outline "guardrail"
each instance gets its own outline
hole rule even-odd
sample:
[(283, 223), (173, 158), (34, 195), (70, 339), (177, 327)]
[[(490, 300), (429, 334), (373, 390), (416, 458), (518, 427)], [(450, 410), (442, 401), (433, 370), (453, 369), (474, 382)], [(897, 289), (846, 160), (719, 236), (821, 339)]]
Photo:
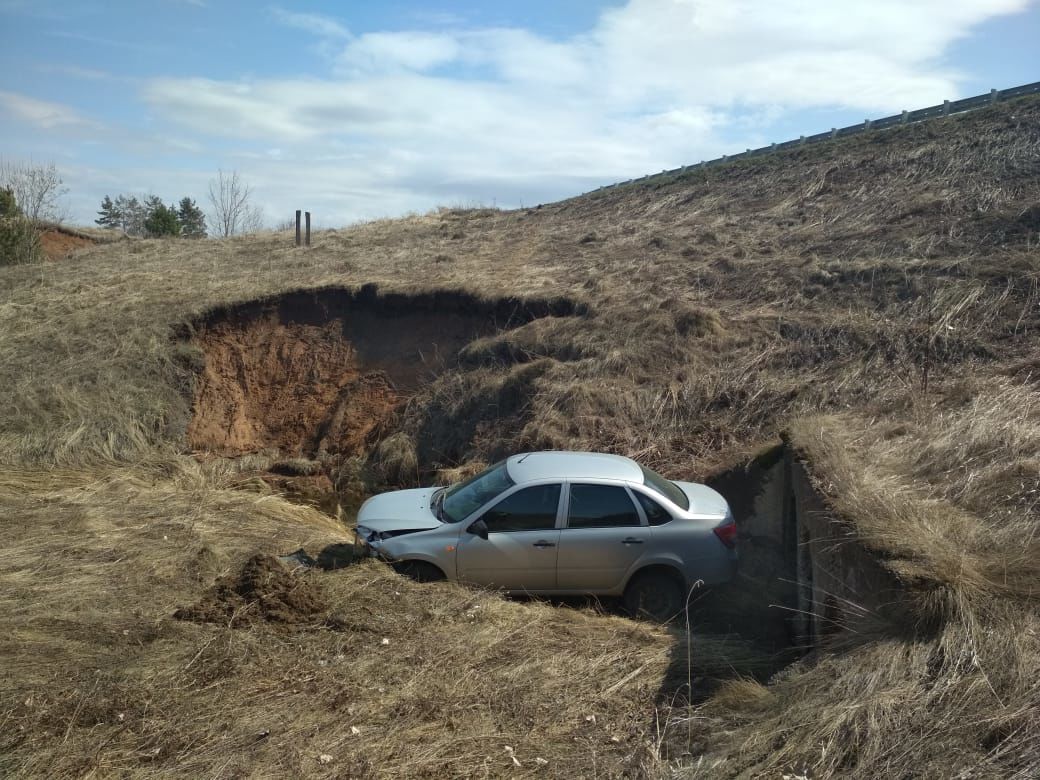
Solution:
[(734, 160), (765, 155), (778, 151), (875, 130), (881, 130), (963, 113), (985, 107), (1001, 101), (1040, 93), (1040, 81), (1003, 90), (992, 89), (989, 93), (953, 101), (946, 100), (942, 104), (872, 120), (868, 119), (861, 123), (795, 139), (767, 146), (717, 158), (625, 181), (603, 186), (593, 192), (619, 187), (661, 176), (669, 176), (716, 165)]

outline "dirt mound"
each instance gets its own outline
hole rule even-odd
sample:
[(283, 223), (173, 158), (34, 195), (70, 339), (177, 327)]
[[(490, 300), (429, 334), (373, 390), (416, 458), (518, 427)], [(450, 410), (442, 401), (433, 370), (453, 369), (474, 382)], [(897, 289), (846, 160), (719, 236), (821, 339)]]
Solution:
[(57, 230), (45, 230), (40, 233), (40, 240), (41, 248), (46, 258), (50, 260), (57, 260), (64, 259), (70, 256), (77, 250), (94, 245), (94, 241), (88, 238)]
[(326, 622), (327, 604), (323, 590), (313, 582), (295, 575), (273, 556), (260, 554), (248, 559), (237, 577), (229, 576), (218, 579), (214, 586), (192, 607), (178, 609), (174, 614), (176, 619), (202, 623), (216, 623), (242, 627), (260, 621), (285, 625), (318, 624)]

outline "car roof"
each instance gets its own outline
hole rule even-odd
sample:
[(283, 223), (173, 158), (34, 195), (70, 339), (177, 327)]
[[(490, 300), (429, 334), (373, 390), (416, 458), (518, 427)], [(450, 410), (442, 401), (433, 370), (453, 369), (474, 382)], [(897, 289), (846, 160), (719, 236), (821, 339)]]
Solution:
[(507, 459), (507, 471), (516, 484), (545, 479), (610, 479), (643, 484), (642, 468), (634, 461), (627, 457), (603, 453), (560, 451), (543, 451), (515, 455)]

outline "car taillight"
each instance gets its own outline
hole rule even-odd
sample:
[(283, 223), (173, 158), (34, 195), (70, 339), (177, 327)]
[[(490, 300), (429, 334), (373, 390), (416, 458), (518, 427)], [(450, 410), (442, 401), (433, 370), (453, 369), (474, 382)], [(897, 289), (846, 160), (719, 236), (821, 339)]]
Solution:
[(714, 533), (727, 548), (735, 548), (737, 539), (737, 527), (733, 519), (729, 520), (718, 526), (713, 529)]

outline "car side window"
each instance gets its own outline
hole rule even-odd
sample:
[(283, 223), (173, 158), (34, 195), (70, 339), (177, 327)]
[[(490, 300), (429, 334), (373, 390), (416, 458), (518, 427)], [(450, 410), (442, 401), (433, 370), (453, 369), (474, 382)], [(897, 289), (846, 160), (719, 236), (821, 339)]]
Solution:
[(539, 530), (549, 530), (555, 528), (561, 488), (560, 484), (546, 484), (521, 489), (499, 502), (482, 516), (489, 533), (494, 533)]
[(628, 493), (623, 487), (608, 485), (593, 485), (573, 484), (570, 488), (570, 501), (568, 515), (568, 528), (592, 528), (637, 526), (641, 525), (640, 519)]
[(636, 490), (632, 490), (647, 517), (649, 526), (659, 526), (668, 523), (674, 519), (668, 511), (653, 499)]

